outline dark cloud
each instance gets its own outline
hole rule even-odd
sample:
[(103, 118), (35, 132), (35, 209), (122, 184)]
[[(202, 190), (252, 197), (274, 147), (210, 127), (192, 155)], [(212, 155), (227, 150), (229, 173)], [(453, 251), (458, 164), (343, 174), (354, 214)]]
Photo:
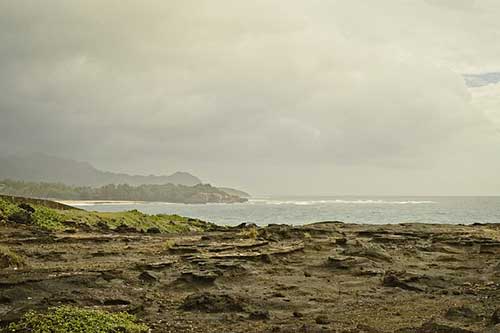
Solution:
[[(470, 3), (462, 0), (458, 12), (445, 1), (384, 1), (375, 6), (363, 1), (325, 3), (321, 1), (302, 2), (258, 1), (246, 2), (214, 1), (53, 1), (43, 2), (20, 0), (0, 3), (0, 90), (0, 148), (4, 153), (38, 151), (88, 161), (102, 168), (143, 173), (168, 173), (178, 169), (190, 171), (211, 182), (244, 187), (253, 192), (283, 192), (291, 178), (307, 179), (314, 175), (312, 182), (296, 181), (296, 187), (285, 191), (345, 193), (420, 191), (421, 177), (432, 177), (454, 165), (456, 153), (466, 143), (496, 146), (495, 116), (475, 105), (459, 72), (485, 70), (500, 64), (494, 54), (500, 50), (496, 39), (500, 26), (496, 18), (500, 8), (493, 2)], [(398, 175), (401, 184), (391, 191), (365, 175)], [(468, 175), (476, 174), (484, 163), (499, 165), (498, 158), (476, 152), (468, 157), (478, 160)], [(451, 172), (448, 180), (431, 188), (430, 192), (460, 190), (448, 184), (459, 176)], [(365, 190), (356, 185), (356, 179), (367, 178)], [(419, 169), (419, 178), (411, 179), (414, 172)], [(481, 29), (481, 38), (471, 37)]]

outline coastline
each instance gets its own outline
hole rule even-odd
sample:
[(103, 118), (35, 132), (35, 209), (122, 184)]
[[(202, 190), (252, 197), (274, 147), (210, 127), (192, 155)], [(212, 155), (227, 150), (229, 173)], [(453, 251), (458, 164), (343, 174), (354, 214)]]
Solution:
[(65, 205), (77, 207), (82, 206), (105, 205), (111, 204), (112, 205), (127, 205), (142, 204), (146, 204), (149, 202), (143, 201), (135, 201), (115, 200), (54, 200), (54, 201)]

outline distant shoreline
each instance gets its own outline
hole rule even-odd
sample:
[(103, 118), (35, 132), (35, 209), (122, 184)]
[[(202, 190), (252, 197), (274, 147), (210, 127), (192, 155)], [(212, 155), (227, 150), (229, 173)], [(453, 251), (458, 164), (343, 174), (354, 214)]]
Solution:
[(86, 201), (99, 203), (106, 202), (163, 202), (200, 204), (211, 203), (236, 203), (249, 201), (249, 199), (230, 194), (209, 184), (199, 184), (194, 186), (176, 185), (171, 183), (160, 185), (148, 185), (132, 186), (125, 184), (110, 184), (96, 188), (88, 187), (81, 187), (56, 183), (41, 183), (21, 181), (5, 179), (0, 181), (0, 192), (10, 195), (28, 197), (50, 198), (65, 201)]
[(81, 206), (102, 205), (110, 204), (115, 205), (123, 205), (140, 204), (144, 204), (148, 202), (144, 201), (133, 201), (113, 200), (52, 200), (54, 201), (65, 205), (74, 206)]

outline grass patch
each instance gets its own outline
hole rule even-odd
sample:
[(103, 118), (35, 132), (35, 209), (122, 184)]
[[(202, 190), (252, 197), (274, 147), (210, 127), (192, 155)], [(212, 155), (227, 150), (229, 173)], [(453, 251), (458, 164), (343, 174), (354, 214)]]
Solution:
[(25, 314), (20, 321), (9, 325), (5, 332), (59, 333), (69, 332), (78, 333), (113, 333), (117, 332), (132, 333), (139, 333), (148, 332), (149, 328), (143, 324), (137, 323), (136, 317), (127, 313), (122, 312), (116, 313), (111, 313), (100, 310), (87, 309), (69, 306), (61, 306), (59, 307), (49, 308), (47, 313), (43, 313), (31, 311)]
[(65, 220), (75, 221), (79, 223), (84, 223), (92, 227), (96, 227), (101, 223), (106, 224), (110, 229), (114, 229), (122, 225), (128, 226), (144, 232), (151, 228), (157, 228), (164, 233), (179, 233), (193, 231), (204, 231), (207, 226), (205, 222), (190, 219), (176, 215), (158, 214), (160, 215), (148, 215), (135, 210), (120, 212), (92, 212), (75, 210), (60, 211)]
[(175, 246), (176, 244), (177, 243), (173, 240), (168, 240), (164, 242), (164, 247), (163, 245), (164, 250), (168, 250)]
[(25, 262), (24, 258), (12, 251), (6, 247), (2, 246), (0, 246), (0, 268), (19, 267), (25, 266)]
[(213, 224), (198, 220), (175, 215), (160, 214), (156, 215), (148, 215), (136, 210), (120, 212), (93, 212), (75, 209), (56, 209), (33, 203), (23, 205), (0, 198), (0, 222), (15, 223), (34, 225), (43, 229), (53, 231), (60, 231), (72, 228), (71, 225), (65, 224), (66, 221), (71, 221), (73, 225), (84, 225), (92, 229), (99, 230), (104, 226), (110, 229), (115, 229), (120, 226), (124, 225), (135, 229), (138, 231), (145, 232), (149, 229), (156, 228), (163, 233), (167, 233), (200, 232), (209, 230), (215, 226)]
[(239, 234), (240, 237), (250, 239), (255, 239), (258, 237), (259, 233), (256, 227), (253, 226), (251, 227), (241, 231)]
[(63, 215), (58, 210), (39, 205), (34, 205), (20, 204), (0, 198), (0, 221), (23, 224), (28, 224), (35, 225), (44, 229), (51, 230), (63, 230), (65, 226), (61, 223), (65, 220)]
[(62, 213), (63, 211), (60, 212), (54, 209), (49, 208), (41, 206), (37, 206), (32, 214), (33, 222), (36, 225), (42, 228), (52, 230), (60, 230), (64, 228), (63, 223), (65, 219)]

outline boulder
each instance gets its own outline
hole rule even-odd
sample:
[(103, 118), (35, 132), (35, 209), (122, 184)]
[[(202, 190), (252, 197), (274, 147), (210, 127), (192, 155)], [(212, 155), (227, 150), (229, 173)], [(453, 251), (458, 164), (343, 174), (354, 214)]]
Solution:
[(149, 234), (157, 234), (161, 233), (161, 230), (159, 228), (155, 227), (151, 227), (149, 228), (148, 228), (146, 232)]
[(18, 205), (18, 207), (29, 213), (30, 213), (30, 214), (35, 212), (35, 209), (30, 205), (26, 203), (22, 203)]
[(110, 230), (110, 228), (108, 224), (103, 221), (99, 221), (97, 224), (97, 226), (100, 230), (105, 232)]
[(413, 286), (402, 280), (393, 272), (387, 272), (384, 276), (382, 281), (382, 285), (386, 287), (395, 287), (410, 291), (415, 291), (419, 292), (423, 291), (423, 290), (417, 287)]
[(7, 217), (7, 221), (12, 223), (23, 224), (30, 224), (33, 222), (32, 215), (31, 213), (25, 210), (21, 210), (12, 214)]

